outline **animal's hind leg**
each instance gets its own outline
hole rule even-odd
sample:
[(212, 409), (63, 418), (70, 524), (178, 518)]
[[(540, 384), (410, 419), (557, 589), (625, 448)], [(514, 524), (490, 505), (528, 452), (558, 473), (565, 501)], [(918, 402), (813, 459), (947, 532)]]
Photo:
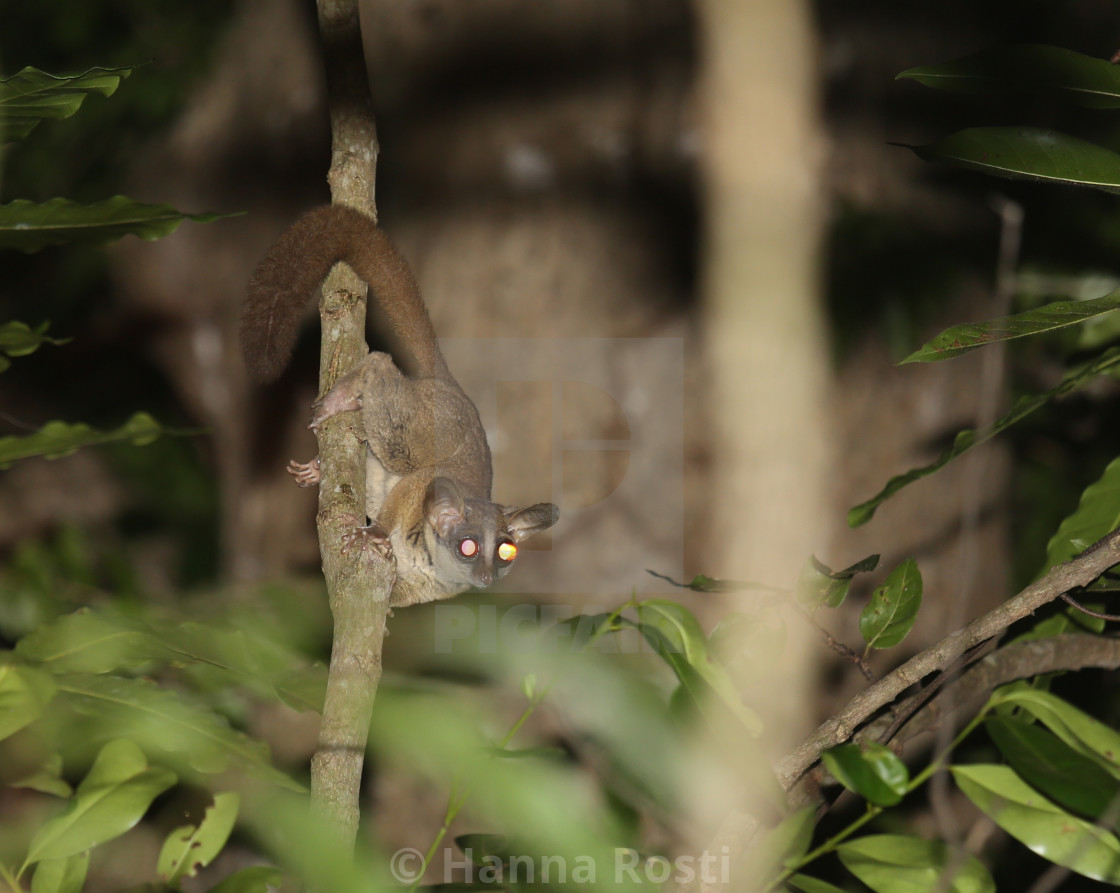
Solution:
[(400, 387), (394, 379), (403, 379), (387, 354), (375, 352), (370, 354), (363, 362), (339, 379), (327, 394), (313, 405), (310, 429), (317, 429), (326, 419), (343, 412), (361, 410), (368, 401), (382, 398), (386, 392)]

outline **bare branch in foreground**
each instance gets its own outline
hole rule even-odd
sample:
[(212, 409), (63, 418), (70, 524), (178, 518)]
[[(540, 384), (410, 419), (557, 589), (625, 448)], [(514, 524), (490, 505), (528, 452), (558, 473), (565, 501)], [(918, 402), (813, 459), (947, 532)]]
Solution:
[(879, 681), (851, 699), (846, 706), (820, 726), (797, 748), (778, 763), (776, 773), (781, 784), (788, 790), (820, 757), (824, 750), (849, 740), (859, 726), (877, 710), (891, 702), (906, 689), (931, 673), (945, 669), (971, 648), (1001, 633), (1011, 625), (1070, 590), (1087, 585), (1120, 561), (1120, 529), (1107, 535), (1076, 558), (1053, 568), (1044, 576), (1004, 603), (914, 657)]
[(952, 700), (946, 712), (940, 696), (921, 709), (898, 733), (896, 741), (905, 742), (938, 726), (949, 716), (966, 708), (977, 709), (999, 685), (1041, 674), (1090, 668), (1120, 669), (1120, 639), (1091, 634), (1075, 633), (1010, 644), (985, 657), (964, 673), (952, 687)]

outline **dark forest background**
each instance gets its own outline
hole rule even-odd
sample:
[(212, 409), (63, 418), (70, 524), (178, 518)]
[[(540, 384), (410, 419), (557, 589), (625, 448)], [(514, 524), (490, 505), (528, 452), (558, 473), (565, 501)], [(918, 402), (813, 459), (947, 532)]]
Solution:
[[(317, 334), (311, 325), (282, 381), (263, 390), (247, 385), (237, 352), (236, 329), (244, 283), (267, 245), (300, 210), (328, 199), (329, 138), (313, 8), (296, 0), (191, 1), (56, 0), (10, 6), (0, 17), (0, 71), (8, 75), (29, 64), (52, 73), (141, 64), (110, 101), (91, 96), (73, 121), (43, 126), (4, 153), (0, 198), (94, 200), (121, 193), (195, 212), (242, 214), (207, 224), (186, 223), (166, 240), (3, 254), (0, 299), (4, 320), (50, 321), (50, 332), (73, 342), (37, 351), (0, 377), (0, 435), (21, 434), (59, 418), (111, 429), (142, 408), (171, 428), (204, 432), (86, 450), (59, 461), (28, 459), (0, 472), (0, 634), (10, 641), (106, 588), (138, 603), (189, 601), (201, 614), (266, 580), (304, 621), (305, 652), (323, 658), (329, 646), (329, 619), (318, 591), (313, 494), (290, 486), (282, 466), (316, 450), (304, 426), (315, 392)], [(664, 589), (644, 569), (720, 575), (710, 562), (724, 533), (709, 520), (721, 483), (713, 478), (705, 359), (698, 274), (704, 235), (698, 171), (696, 12), (687, 0), (568, 0), (558, 3), (377, 0), (362, 14), (381, 150), (376, 187), (380, 219), (414, 265), (441, 337), (678, 338), (685, 345), (683, 468), (624, 463), (608, 451), (572, 457), (552, 494), (551, 395), (526, 385), (499, 405), (495, 495), (510, 504), (554, 498), (578, 511), (544, 544), (554, 563), (518, 568), (526, 592), (548, 584), (579, 608)], [(948, 633), (953, 599), (964, 599), (968, 617), (994, 606), (1031, 579), (1050, 534), (1120, 447), (1115, 385), (1101, 385), (1049, 408), (989, 450), (915, 486), (858, 532), (842, 524), (846, 509), (875, 492), (887, 476), (929, 460), (982, 411), (976, 358), (917, 370), (893, 364), (946, 325), (996, 316), (995, 280), (1001, 224), (995, 203), (1016, 202), (1024, 213), (1017, 293), (1106, 293), (1120, 284), (1120, 209), (1115, 196), (986, 178), (925, 164), (906, 148), (972, 125), (1036, 123), (1073, 131), (1120, 151), (1116, 119), (1037, 97), (955, 97), (894, 78), (905, 69), (1008, 43), (1047, 43), (1108, 59), (1120, 46), (1116, 6), (1107, 2), (854, 2), (814, 4), (828, 215), (824, 281), (833, 378), (830, 417), (834, 529), (826, 557), (834, 567), (880, 551), (885, 569), (916, 555), (927, 588), (945, 609), (926, 614), (904, 647), (915, 652)], [(1066, 346), (1044, 341), (1008, 353), (1002, 400), (1057, 384)], [(429, 672), (431, 660), (418, 648), (433, 620), (419, 607), (399, 614), (385, 656), (390, 673)], [(627, 437), (620, 409), (594, 394), (572, 393), (563, 407), (581, 439)], [(666, 522), (609, 495), (629, 473), (648, 491), (670, 475), (681, 483), (683, 517)], [(816, 718), (864, 683), (852, 664), (825, 653)], [(297, 764), (314, 745), (314, 723), (303, 720), (271, 738), (279, 763)], [(1102, 675), (1073, 698), (1107, 721), (1118, 716), (1115, 680)], [(440, 808), (433, 793), (386, 781), (379, 796)], [(966, 497), (982, 506), (974, 541), (963, 545), (961, 506)], [(965, 549), (975, 549), (977, 571), (968, 588), (956, 586)], [(836, 636), (855, 638), (855, 613), (836, 622)], [(405, 841), (413, 829), (403, 820), (381, 833)], [(1008, 878), (1039, 870), (1033, 861), (1002, 868)], [(469, 349), (454, 372), (471, 381)], [(1090, 881), (1071, 881), (1064, 889), (1096, 889)]]

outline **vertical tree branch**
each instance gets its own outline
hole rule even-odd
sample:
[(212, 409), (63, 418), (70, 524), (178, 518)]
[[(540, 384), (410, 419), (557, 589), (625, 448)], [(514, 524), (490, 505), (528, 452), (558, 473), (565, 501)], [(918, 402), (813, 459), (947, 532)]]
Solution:
[[(715, 501), (715, 529), (721, 530), (721, 574), (790, 586), (807, 554), (825, 539), (828, 435), (825, 429), (828, 381), (826, 338), (820, 295), (820, 245), (824, 219), (820, 181), (822, 139), (817, 102), (817, 66), (811, 4), (800, 0), (703, 0), (696, 5), (700, 28), (702, 63), (700, 87), (706, 238), (703, 261), (706, 342), (712, 367), (713, 440), (719, 496)], [(763, 716), (768, 732), (767, 747), (782, 749), (792, 743), (805, 715), (815, 649), (802, 625), (792, 626), (781, 660), (770, 670), (781, 685), (753, 686), (750, 706)], [(745, 783), (716, 808), (733, 804), (706, 850), (731, 854), (731, 877), (699, 878), (692, 888), (704, 891), (747, 890), (762, 882), (739, 864), (766, 806), (750, 803), (750, 787)], [(698, 806), (719, 823), (710, 797)], [(749, 780), (752, 770), (744, 764), (736, 777)], [(747, 600), (736, 606), (749, 613), (756, 608)]]
[[(326, 421), (318, 433), (322, 475), (317, 519), (322, 562), (334, 624), (334, 639), (318, 749), (312, 761), (312, 810), (335, 830), (339, 852), (351, 852), (358, 824), (361, 775), (374, 698), (381, 673), (381, 660), (392, 566), (361, 551), (344, 557), (341, 552), (341, 537), (349, 530), (365, 522), (365, 447), (353, 413), (345, 413)], [(375, 217), (374, 176), (378, 148), (360, 33), (357, 0), (318, 0), (319, 22), (325, 60), (332, 135), (332, 161), (328, 175), (333, 202), (348, 205)], [(320, 308), (322, 323), (320, 393), (324, 395), (342, 374), (361, 362), (368, 352), (364, 342), (366, 285), (348, 268), (339, 264), (325, 281)]]

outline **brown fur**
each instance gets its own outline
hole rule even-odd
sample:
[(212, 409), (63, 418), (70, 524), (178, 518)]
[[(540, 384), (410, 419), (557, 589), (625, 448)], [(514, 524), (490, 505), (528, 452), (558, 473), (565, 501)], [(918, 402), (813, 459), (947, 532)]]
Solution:
[[(559, 509), (545, 502), (521, 510), (491, 503), (491, 452), (476, 408), (452, 377), (439, 350), (430, 319), (408, 264), (371, 219), (341, 206), (316, 208), (296, 220), (264, 257), (250, 281), (240, 336), (248, 367), (262, 381), (277, 377), (289, 358), (307, 303), (334, 263), (344, 260), (367, 282), (398, 337), (416, 361), (417, 376), (405, 376), (385, 353), (371, 353), (360, 365), (343, 376), (313, 409), (312, 428), (339, 412), (359, 411), (367, 447), (366, 512), (371, 524), (346, 537), (346, 548), (372, 549), (396, 560), (397, 579), (389, 601), (394, 607), (446, 598), (471, 587), (487, 586), (509, 569), (510, 560), (500, 560), (499, 547), (519, 542), (557, 522)], [(294, 463), (288, 469), (302, 487), (319, 482), (318, 463)], [(464, 559), (461, 547), (466, 540), (474, 543), (473, 553)]]
[(353, 209), (337, 205), (317, 207), (301, 216), (277, 241), (261, 261), (250, 280), (242, 319), (241, 342), (248, 370), (258, 381), (273, 381), (286, 366), (302, 322), (305, 308), (315, 298), (319, 285), (336, 262), (345, 261), (368, 285), (401, 341), (415, 359), (420, 376), (447, 379), (451, 376), (440, 352), (429, 315), (407, 262), (373, 220)]

